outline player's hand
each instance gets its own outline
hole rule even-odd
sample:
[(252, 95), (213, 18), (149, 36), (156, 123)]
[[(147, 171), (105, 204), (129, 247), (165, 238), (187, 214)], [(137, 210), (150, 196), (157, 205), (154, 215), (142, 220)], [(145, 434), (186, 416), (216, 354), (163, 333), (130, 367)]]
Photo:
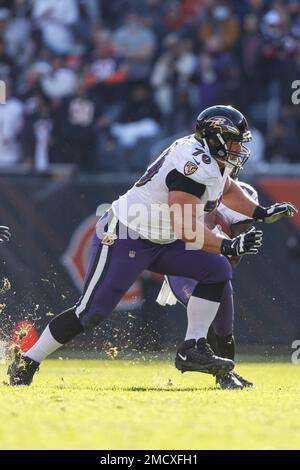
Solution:
[(261, 222), (270, 223), (276, 222), (284, 216), (293, 217), (297, 212), (298, 214), (298, 210), (292, 203), (286, 202), (281, 203), (276, 203), (270, 206), (265, 208), (261, 206), (257, 206), (252, 217), (256, 220)]
[(11, 234), (8, 227), (4, 226), (0, 226), (0, 243), (1, 243), (5, 241), (9, 241), (11, 236)]
[(228, 256), (242, 256), (246, 254), (258, 254), (258, 249), (262, 244), (262, 239), (263, 231), (257, 230), (253, 227), (247, 232), (241, 234), (232, 239), (223, 239), (221, 246), (221, 254)]

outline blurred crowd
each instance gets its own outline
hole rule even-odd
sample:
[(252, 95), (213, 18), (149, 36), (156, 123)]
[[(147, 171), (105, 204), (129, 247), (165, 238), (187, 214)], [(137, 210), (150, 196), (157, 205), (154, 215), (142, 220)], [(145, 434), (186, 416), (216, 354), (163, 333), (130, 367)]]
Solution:
[(197, 114), (205, 107), (220, 103), (236, 106), (248, 116), (254, 139), (252, 143), (252, 166), (262, 161), (300, 162), (300, 155), (296, 137), (300, 131), (300, 106), (292, 103), (292, 82), (300, 78), (300, 2), (296, 0), (16, 0), (0, 1), (0, 79), (6, 83), (6, 105), (0, 104), (0, 172), (9, 168), (22, 167), (31, 172), (47, 172), (50, 164), (61, 163), (71, 164), (84, 172), (127, 172), (142, 171), (150, 159), (153, 146), (169, 137), (191, 132)]

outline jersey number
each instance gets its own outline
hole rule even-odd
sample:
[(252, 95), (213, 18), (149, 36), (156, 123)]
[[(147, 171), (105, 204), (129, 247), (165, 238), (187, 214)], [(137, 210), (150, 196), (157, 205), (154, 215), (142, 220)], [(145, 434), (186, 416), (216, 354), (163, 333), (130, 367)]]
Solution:
[(170, 149), (167, 149), (164, 153), (155, 160), (147, 169), (143, 176), (137, 181), (136, 186), (136, 187), (140, 187), (143, 186), (149, 182), (158, 172), (162, 166), (168, 153), (169, 153)]

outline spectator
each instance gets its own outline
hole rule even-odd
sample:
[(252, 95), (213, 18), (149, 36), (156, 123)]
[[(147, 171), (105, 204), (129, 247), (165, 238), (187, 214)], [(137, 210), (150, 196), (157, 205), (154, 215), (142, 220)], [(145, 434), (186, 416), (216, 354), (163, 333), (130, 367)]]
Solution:
[(24, 160), (30, 170), (39, 173), (43, 173), (48, 171), (50, 162), (52, 129), (53, 125), (50, 113), (50, 103), (41, 92), (35, 92), (34, 99), (35, 106), (28, 109), (26, 116), (24, 129), (23, 129), (21, 137), (22, 146), (24, 154)]
[(77, 80), (74, 95), (62, 101), (53, 113), (54, 123), (53, 131), (54, 147), (54, 157), (59, 162), (65, 162), (75, 164), (83, 171), (91, 171), (95, 168), (96, 126), (96, 122), (99, 115), (99, 111), (96, 104), (89, 95), (84, 81), (80, 76)]
[(51, 62), (51, 71), (47, 74), (42, 77), (41, 81), (41, 85), (42, 89), (46, 96), (50, 98), (57, 99), (66, 97), (72, 95), (75, 89), (76, 83), (76, 73), (66, 66), (65, 59), (63, 56), (54, 56)]
[(40, 88), (40, 82), (43, 77), (51, 74), (52, 69), (50, 63), (50, 57), (48, 61), (41, 57), (40, 59), (33, 63), (23, 71), (23, 75), (21, 75), (20, 83), (18, 85), (18, 90), (22, 98), (25, 102), (31, 97), (32, 93), (36, 91), (37, 88)]
[(122, 98), (125, 94), (125, 90), (128, 77), (128, 69), (125, 64), (123, 57), (116, 53), (116, 51), (112, 41), (112, 36), (109, 30), (102, 29), (95, 31), (94, 38), (94, 46), (91, 58), (90, 65), (85, 68), (85, 79), (87, 84), (96, 88), (96, 92), (103, 95), (105, 97), (107, 104), (111, 104), (114, 101), (122, 100)]
[(239, 38), (239, 24), (238, 20), (231, 10), (230, 4), (226, 1), (212, 1), (208, 7), (202, 11), (202, 14), (200, 18), (198, 31), (198, 39), (200, 45), (207, 42), (208, 39), (212, 36), (216, 37), (220, 46), (220, 51), (225, 51), (232, 50), (235, 46)]
[[(28, 16), (28, 12), (29, 8), (28, 3), (24, 0), (15, 0), (13, 7), (13, 15), (11, 14), (7, 17), (7, 21), (3, 35), (6, 45), (6, 51), (9, 56), (13, 59), (16, 64), (22, 63), (24, 55), (28, 55), (26, 49), (27, 49), (31, 30), (31, 25)], [(3, 12), (2, 15), (3, 18)]]
[(57, 54), (63, 54), (70, 53), (74, 45), (74, 38), (70, 26), (74, 25), (79, 19), (79, 15), (77, 3), (75, 0), (33, 0), (32, 15), (36, 25), (41, 29), (44, 43)]
[(154, 66), (150, 81), (155, 90), (155, 96), (156, 102), (159, 107), (165, 121), (167, 121), (167, 127), (168, 131), (173, 132), (172, 128), (174, 107), (176, 106), (177, 94), (180, 88), (180, 93), (183, 93), (188, 101), (193, 101), (190, 94), (192, 86), (191, 79), (194, 73), (197, 59), (193, 51), (193, 44), (190, 39), (186, 38), (182, 39), (177, 35), (173, 33), (166, 36), (164, 43), (165, 49), (164, 53), (160, 56)]
[(199, 57), (196, 69), (195, 70), (194, 79), (198, 89), (198, 107), (200, 111), (212, 105), (217, 102), (218, 91), (219, 89), (219, 85), (217, 73), (213, 59), (212, 55), (206, 53), (202, 53)]
[(114, 34), (114, 42), (117, 52), (126, 59), (129, 69), (129, 76), (131, 80), (146, 80), (150, 73), (152, 60), (155, 52), (156, 42), (155, 36), (151, 29), (146, 28), (143, 24), (143, 18), (136, 13), (130, 13), (126, 18), (124, 26), (120, 27)]
[(251, 13), (245, 16), (243, 21), (244, 31), (241, 37), (240, 44), (240, 51), (239, 51), (241, 67), (244, 103), (244, 107), (249, 107), (256, 100), (263, 99), (261, 91), (260, 82), (261, 78), (259, 70), (259, 66), (262, 43), (262, 38), (259, 29), (258, 17)]
[[(158, 136), (161, 130), (159, 125), (160, 113), (152, 98), (150, 89), (148, 85), (142, 82), (141, 83), (133, 85), (127, 101), (121, 114), (118, 121), (111, 126), (111, 133), (119, 142), (124, 148), (128, 150), (128, 155), (130, 156), (135, 147), (141, 139), (152, 139)], [(144, 147), (143, 156), (139, 164), (142, 169), (149, 161), (150, 156), (149, 152)]]
[(227, 58), (227, 62), (224, 61), (218, 75), (219, 87), (217, 102), (222, 103), (229, 103), (238, 108), (241, 108), (242, 104), (243, 104), (241, 98), (242, 94), (241, 79), (241, 75), (240, 70), (237, 64), (232, 57), (228, 56)]
[(15, 79), (16, 68), (14, 62), (11, 57), (7, 54), (5, 46), (5, 43), (1, 37), (0, 40), (0, 79), (5, 80), (9, 78)]
[(11, 95), (11, 86), (9, 80), (6, 83), (6, 105), (0, 105), (0, 167), (7, 167), (20, 162), (21, 158), (20, 146), (19, 145), (18, 138), (23, 125), (23, 103), (15, 97)]
[(111, 148), (111, 136), (109, 131), (111, 124), (117, 120), (122, 109), (123, 103), (127, 95), (128, 79), (128, 69), (122, 57), (116, 53), (115, 48), (112, 42), (112, 36), (110, 31), (106, 29), (97, 29), (93, 39), (94, 45), (89, 65), (85, 67), (84, 79), (91, 92), (91, 96), (93, 96), (99, 110), (102, 109), (97, 120), (98, 137), (97, 140), (100, 143), (110, 141), (109, 148)]
[(182, 31), (185, 23), (185, 18), (182, 12), (182, 6), (180, 1), (174, 0), (176, 1), (167, 1), (167, 8), (165, 12), (164, 19), (164, 24), (165, 32), (166, 34), (178, 32), (179, 33)]

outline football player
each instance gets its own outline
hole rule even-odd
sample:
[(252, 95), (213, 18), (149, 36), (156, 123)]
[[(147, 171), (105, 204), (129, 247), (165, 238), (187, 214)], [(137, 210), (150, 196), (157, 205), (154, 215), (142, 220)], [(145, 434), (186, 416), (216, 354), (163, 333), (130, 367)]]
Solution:
[(176, 366), (182, 370), (193, 370), (217, 375), (224, 374), (233, 369), (235, 363), (230, 359), (222, 358), (214, 354), (206, 339), (208, 330), (217, 313), (223, 293), (231, 280), (232, 269), (227, 256), (243, 256), (247, 254), (256, 254), (262, 243), (262, 232), (254, 229), (229, 239), (222, 235), (213, 233), (204, 223), (199, 210), (202, 206), (207, 213), (213, 210), (221, 198), (226, 206), (251, 218), (271, 223), (285, 216), (293, 216), (297, 209), (291, 203), (279, 203), (266, 208), (259, 205), (246, 195), (236, 182), (229, 177), (234, 168), (240, 168), (251, 154), (244, 144), (252, 138), (245, 117), (235, 108), (228, 106), (214, 106), (203, 111), (197, 118), (196, 132), (176, 141), (158, 157), (141, 178), (129, 190), (113, 203), (111, 208), (103, 215), (96, 226), (89, 264), (81, 297), (75, 305), (52, 319), (35, 345), (24, 354), (20, 361), (16, 360), (9, 366), (8, 373), (11, 385), (29, 385), (37, 368), (43, 359), (82, 332), (96, 326), (112, 312), (124, 294), (142, 272), (147, 269), (154, 272), (194, 279), (197, 283), (187, 305), (188, 318), (197, 317), (201, 311), (202, 327), (197, 329), (197, 337), (185, 340), (178, 351), (182, 357), (182, 363)]
[[(209, 329), (207, 338), (210, 345), (215, 353), (222, 357), (226, 357), (233, 360), (235, 359), (235, 342), (233, 334), (234, 308), (232, 300), (232, 288), (231, 283), (228, 283), (227, 288), (223, 290), (220, 306), (213, 322)], [(168, 305), (174, 305), (178, 302), (187, 307), (188, 301), (196, 285), (196, 281), (189, 279), (172, 276), (166, 276), (157, 298), (158, 303), (163, 306)], [(251, 228), (253, 220), (226, 207), (224, 204), (220, 203), (217, 210), (212, 213), (210, 219), (206, 222), (213, 227), (213, 231), (230, 231), (230, 234), (237, 234), (245, 232)], [(247, 387), (253, 387), (253, 383), (245, 379), (234, 371), (231, 371), (226, 374), (220, 375), (216, 375), (216, 382), (223, 389), (241, 389)], [(198, 336), (197, 332), (198, 324), (192, 316), (186, 334), (186, 340)], [(253, 187), (246, 183), (238, 181), (239, 186), (248, 193), (251, 198), (258, 203), (258, 197), (257, 192)], [(237, 266), (242, 257), (229, 257), (232, 267)], [(181, 362), (180, 353), (177, 353), (176, 362)], [(201, 322), (201, 312), (199, 312), (200, 320)], [(221, 215), (220, 220), (216, 217)]]
[(10, 230), (9, 227), (5, 226), (0, 226), (0, 243), (5, 242), (10, 240), (11, 236)]

